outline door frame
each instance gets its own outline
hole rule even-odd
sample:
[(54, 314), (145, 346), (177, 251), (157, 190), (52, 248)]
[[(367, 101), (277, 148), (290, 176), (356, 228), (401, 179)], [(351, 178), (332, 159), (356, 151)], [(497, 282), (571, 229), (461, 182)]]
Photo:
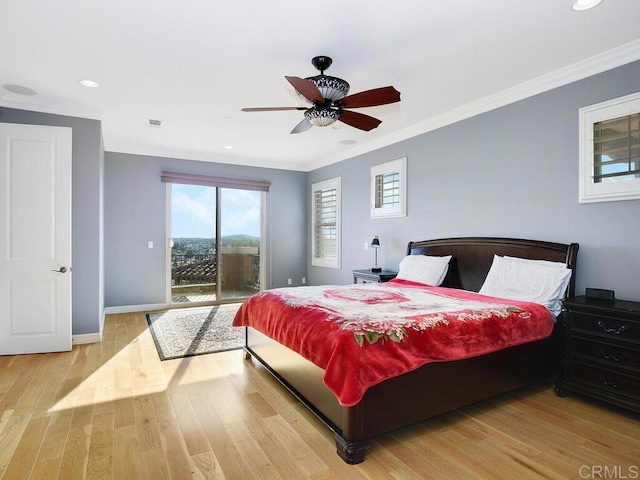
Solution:
[[(166, 232), (165, 237), (165, 275), (166, 281), (165, 298), (166, 308), (180, 308), (210, 305), (217, 305), (227, 303), (235, 303), (237, 300), (221, 301), (221, 285), (218, 280), (216, 287), (216, 302), (194, 302), (181, 304), (172, 302), (171, 250), (172, 234), (172, 183), (167, 182), (165, 193), (166, 200), (165, 205)], [(259, 291), (265, 288), (267, 276), (267, 223), (266, 219), (267, 212), (268, 192), (260, 191), (260, 260)], [(220, 230), (220, 226), (221, 217), (220, 213), (221, 187), (211, 187), (216, 189), (216, 235)], [(220, 265), (220, 261), (221, 249), (216, 245), (217, 264)]]

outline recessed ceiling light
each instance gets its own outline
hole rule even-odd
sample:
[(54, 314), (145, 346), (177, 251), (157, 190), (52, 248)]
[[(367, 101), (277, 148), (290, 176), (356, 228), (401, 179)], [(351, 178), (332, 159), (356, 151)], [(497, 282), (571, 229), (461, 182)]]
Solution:
[(79, 83), (84, 86), (87, 87), (91, 88), (95, 88), (99, 87), (99, 84), (92, 80), (87, 79), (83, 80), (80, 80)]
[(234, 147), (230, 145), (227, 145), (223, 147), (228, 150), (232, 150)]
[(603, 0), (575, 0), (572, 7), (574, 11), (582, 11), (590, 9), (600, 4)]
[(35, 95), (38, 93), (34, 90), (20, 85), (10, 84), (6, 84), (2, 85), (2, 87), (9, 92), (21, 95)]
[(352, 139), (344, 139), (346, 140), (341, 140), (340, 139), (339, 144), (344, 145), (352, 145), (356, 143), (357, 143), (357, 141)]

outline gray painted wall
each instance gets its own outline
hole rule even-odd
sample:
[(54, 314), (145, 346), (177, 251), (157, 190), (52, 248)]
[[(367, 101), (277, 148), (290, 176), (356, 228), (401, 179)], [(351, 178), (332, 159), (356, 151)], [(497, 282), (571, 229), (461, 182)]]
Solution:
[(103, 325), (103, 313), (104, 309), (103, 290), (102, 249), (102, 178), (103, 158), (101, 125), (99, 121), (0, 107), (0, 122), (11, 123), (72, 127), (72, 133), (72, 281), (72, 331), (73, 335), (101, 332)]
[[(253, 167), (107, 152), (105, 162), (105, 306), (110, 307), (164, 303), (168, 273), (166, 267), (166, 184), (160, 181), (161, 170), (256, 180), (266, 180), (272, 182), (267, 202), (267, 255), (268, 267), (267, 288), (285, 286), (289, 277), (295, 285), (300, 285), (302, 277), (306, 276), (307, 242), (306, 218), (307, 214), (306, 173)], [(151, 240), (156, 248), (148, 249), (146, 243)]]
[[(164, 253), (166, 189), (159, 179), (161, 169), (271, 181), (267, 252), (271, 274), (267, 281), (267, 288), (285, 286), (288, 277), (298, 286), (306, 275), (310, 284), (350, 283), (352, 269), (372, 266), (374, 253), (363, 246), (376, 234), (381, 236), (380, 265), (396, 269), (409, 240), (457, 236), (505, 236), (580, 243), (576, 291), (581, 294), (586, 286), (615, 289), (619, 298), (640, 300), (640, 200), (578, 205), (578, 108), (638, 91), (640, 62), (636, 62), (399, 143), (309, 173), (103, 152), (100, 121), (0, 107), (0, 122), (63, 126), (73, 128), (72, 234), (73, 248), (73, 335), (101, 332), (104, 307), (164, 303), (166, 270)], [(310, 266), (310, 221), (308, 210), (311, 183), (336, 176), (342, 176), (343, 200), (343, 265), (341, 271)], [(370, 166), (408, 156), (408, 214), (406, 218), (370, 220), (369, 215)], [(156, 248), (147, 250), (147, 240), (154, 240)]]
[[(527, 238), (565, 243), (576, 242), (580, 244), (576, 282), (577, 292), (581, 295), (586, 287), (613, 288), (618, 298), (640, 300), (640, 200), (578, 204), (578, 108), (636, 92), (639, 88), (640, 61), (627, 65), (351, 159), (309, 172), (307, 196), (312, 183), (337, 176), (342, 176), (343, 211), (342, 270), (308, 266), (310, 284), (347, 283), (352, 281), (351, 270), (373, 266), (373, 250), (364, 251), (364, 244), (379, 234), (382, 247), (379, 251), (380, 266), (395, 270), (406, 251), (407, 241), (456, 236), (494, 236)], [(408, 156), (408, 216), (404, 218), (371, 220), (369, 216), (370, 166)]]

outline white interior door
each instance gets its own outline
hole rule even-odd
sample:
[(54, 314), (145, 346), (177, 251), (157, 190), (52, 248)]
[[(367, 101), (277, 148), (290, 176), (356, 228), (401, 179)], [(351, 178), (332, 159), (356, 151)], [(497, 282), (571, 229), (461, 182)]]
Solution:
[(70, 128), (0, 123), (0, 354), (13, 354), (71, 350), (71, 144), (72, 132)]

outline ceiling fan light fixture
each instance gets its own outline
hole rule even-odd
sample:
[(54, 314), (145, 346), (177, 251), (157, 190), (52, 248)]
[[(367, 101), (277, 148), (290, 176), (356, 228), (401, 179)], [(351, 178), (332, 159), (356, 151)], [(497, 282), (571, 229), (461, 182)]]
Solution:
[(304, 114), (306, 119), (313, 125), (321, 127), (328, 126), (336, 122), (340, 116), (340, 111), (329, 107), (312, 107), (314, 108), (307, 109)]
[[(314, 83), (321, 93), (325, 100), (333, 101), (340, 100), (348, 94), (350, 87), (349, 83), (342, 79), (335, 77), (323, 75), (321, 75), (305, 78), (313, 83)], [(306, 101), (310, 101), (302, 95), (298, 93), (299, 97)]]

